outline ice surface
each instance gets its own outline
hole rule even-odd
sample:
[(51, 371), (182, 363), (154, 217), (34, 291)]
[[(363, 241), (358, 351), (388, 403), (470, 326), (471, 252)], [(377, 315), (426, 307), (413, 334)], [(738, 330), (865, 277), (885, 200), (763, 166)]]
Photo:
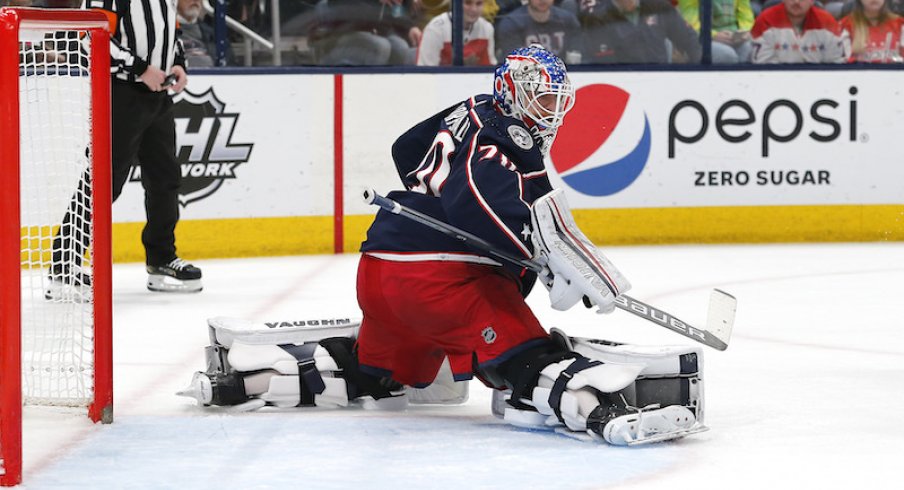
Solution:
[[(904, 432), (900, 411), (904, 403), (904, 243), (806, 245), (622, 247), (604, 249), (635, 286), (630, 294), (696, 325), (705, 325), (709, 289), (719, 287), (738, 297), (738, 314), (730, 347), (724, 352), (705, 350), (706, 422), (712, 430), (678, 441), (640, 448), (619, 448), (509, 427), (490, 415), (489, 390), (473, 382), (470, 402), (458, 407), (413, 407), (404, 412), (299, 409), (238, 414), (219, 409), (202, 409), (175, 395), (204, 364), (203, 347), (207, 344), (206, 318), (229, 315), (261, 321), (358, 314), (354, 290), (357, 255), (197, 261), (204, 270), (205, 291), (194, 295), (167, 295), (145, 291), (143, 266), (132, 264), (114, 266), (115, 424), (93, 427), (84, 417), (59, 409), (26, 409), (24, 488), (187, 488), (510, 488), (889, 488), (898, 479)], [(579, 307), (567, 312), (552, 311), (541, 286), (528, 299), (544, 324), (573, 334), (628, 342), (684, 344), (689, 340), (620, 311), (601, 316)]]

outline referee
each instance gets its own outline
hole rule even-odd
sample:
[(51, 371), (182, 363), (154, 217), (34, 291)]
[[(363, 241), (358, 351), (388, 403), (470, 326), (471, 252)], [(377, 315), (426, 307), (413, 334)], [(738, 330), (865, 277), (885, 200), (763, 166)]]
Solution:
[[(179, 292), (193, 292), (202, 290), (200, 269), (179, 258), (176, 253), (175, 230), (179, 217), (178, 193), (181, 183), (181, 168), (176, 158), (176, 141), (172, 99), (167, 90), (180, 93), (188, 83), (182, 45), (177, 35), (176, 2), (167, 0), (86, 0), (87, 8), (104, 10), (115, 27), (111, 37), (112, 99), (112, 165), (113, 201), (118, 198), (129, 175), (131, 166), (136, 160), (140, 163), (142, 185), (145, 191), (146, 224), (141, 235), (146, 254), (146, 266), (149, 276), (147, 286), (152, 291)], [(55, 260), (51, 273), (52, 281), (63, 274), (74, 275), (71, 266), (80, 266), (80, 260), (65, 256), (65, 248), (54, 243)], [(71, 208), (63, 222), (63, 228), (74, 219)], [(75, 277), (85, 277), (83, 273), (77, 272)]]

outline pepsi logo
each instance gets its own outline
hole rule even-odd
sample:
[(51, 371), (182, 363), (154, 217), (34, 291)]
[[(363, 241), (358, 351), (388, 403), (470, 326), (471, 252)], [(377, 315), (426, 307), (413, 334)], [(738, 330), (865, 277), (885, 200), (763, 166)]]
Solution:
[(651, 133), (649, 121), (645, 112), (632, 101), (629, 93), (618, 87), (606, 84), (593, 84), (582, 87), (576, 91), (576, 104), (565, 118), (550, 152), (550, 159), (553, 167), (566, 184), (580, 193), (597, 197), (613, 195), (625, 189), (635, 181), (646, 165), (651, 150)]

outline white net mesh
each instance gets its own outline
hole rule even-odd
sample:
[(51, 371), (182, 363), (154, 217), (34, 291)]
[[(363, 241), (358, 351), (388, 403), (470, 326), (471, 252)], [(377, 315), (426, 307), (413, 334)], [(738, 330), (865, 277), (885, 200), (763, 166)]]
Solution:
[(89, 404), (94, 396), (93, 300), (91, 289), (91, 231), (90, 194), (91, 90), (86, 33), (74, 31), (40, 32), (22, 30), (20, 36), (20, 112), (21, 174), (22, 346), (23, 397), (26, 404), (79, 406)]

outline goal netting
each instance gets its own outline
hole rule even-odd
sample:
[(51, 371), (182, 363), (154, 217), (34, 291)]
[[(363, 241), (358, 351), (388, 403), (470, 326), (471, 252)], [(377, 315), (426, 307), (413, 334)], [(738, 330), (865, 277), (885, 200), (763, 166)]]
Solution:
[(112, 390), (110, 322), (110, 214), (109, 41), (106, 16), (97, 12), (77, 10), (1, 9), (0, 14), (0, 87), (5, 101), (0, 105), (3, 126), (0, 130), (0, 227), (0, 275), (3, 279), (0, 295), (0, 392), (0, 480), (5, 485), (17, 484), (21, 478), (21, 408), (23, 404), (87, 407), (93, 421), (112, 421)]

